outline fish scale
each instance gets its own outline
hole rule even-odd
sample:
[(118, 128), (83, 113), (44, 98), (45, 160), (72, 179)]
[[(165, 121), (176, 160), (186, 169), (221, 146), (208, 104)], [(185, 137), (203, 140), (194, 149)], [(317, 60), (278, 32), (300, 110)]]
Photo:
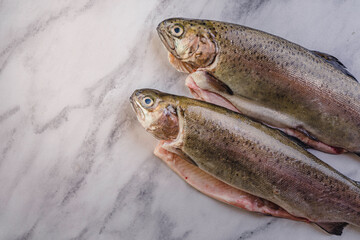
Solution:
[(206, 173), (197, 167), (171, 152), (167, 151), (163, 148), (164, 142), (160, 142), (154, 151), (154, 154), (164, 161), (164, 162), (186, 182), (201, 192), (213, 198), (236, 207), (243, 208), (250, 211), (257, 212), (278, 217), (288, 218), (294, 220), (307, 222), (307, 219), (294, 217), (278, 206), (270, 202), (252, 195), (230, 186)]
[[(134, 92), (131, 98), (132, 104), (139, 120), (146, 130), (158, 138), (164, 140), (163, 148), (185, 160), (217, 179), (233, 187), (259, 198), (267, 200), (279, 206), (294, 216), (306, 219), (319, 225), (331, 233), (339, 235), (347, 222), (360, 227), (360, 189), (358, 183), (345, 176), (307, 151), (278, 130), (270, 128), (245, 116), (222, 107), (198, 100), (172, 95), (149, 89), (142, 89)], [(163, 128), (169, 130), (168, 135), (164, 134)], [(163, 109), (172, 109), (169, 113)], [(173, 133), (177, 133), (176, 138)]]
[[(206, 90), (215, 93), (231, 102), (231, 104), (241, 112), (260, 121), (275, 127), (284, 129), (289, 134), (297, 131), (294, 135), (317, 149), (332, 153), (341, 153), (343, 149), (352, 152), (360, 152), (360, 85), (337, 58), (324, 53), (310, 50), (277, 36), (244, 26), (218, 21), (175, 18), (165, 20), (159, 24), (157, 30), (169, 52), (171, 63), (179, 70), (189, 72), (197, 84), (207, 82)], [(188, 44), (183, 40), (194, 36), (194, 34), (200, 38), (207, 38), (215, 47), (202, 47), (197, 53), (201, 50), (202, 61), (209, 64), (200, 64), (196, 57), (196, 52), (192, 56), (182, 59), (182, 54), (176, 47)], [(183, 35), (176, 37), (172, 36), (169, 31), (174, 24), (183, 27)], [(264, 114), (261, 109), (271, 109), (272, 114)], [(319, 143), (323, 143), (334, 148), (322, 148)], [(173, 42), (174, 48), (168, 48), (167, 42)], [(205, 100), (212, 102), (213, 98), (209, 97)], [(220, 88), (216, 87), (217, 83), (223, 84)], [(307, 139), (317, 140), (319, 144), (313, 142)], [(208, 62), (204, 60), (208, 54)], [(200, 75), (191, 72), (204, 73)], [(216, 78), (216, 84), (211, 80)], [(246, 98), (247, 105), (243, 104)], [(222, 91), (228, 88), (230, 91)]]
[[(359, 223), (360, 207), (359, 203), (360, 190), (351, 180), (337, 172), (294, 143), (274, 130), (242, 117), (235, 115), (224, 117), (224, 113), (220, 113), (206, 109), (189, 106), (184, 112), (184, 122), (183, 151), (203, 170), (233, 186), (275, 203), (283, 207), (292, 214), (309, 219), (314, 219), (327, 222), (342, 215), (349, 206), (358, 205), (354, 210), (358, 213), (352, 221)], [(340, 206), (336, 205), (337, 200), (350, 202)], [(339, 195), (334, 188), (341, 188), (343, 195)], [(323, 216), (319, 219), (323, 212), (334, 214)], [(295, 188), (289, 187), (290, 184), (298, 186)], [(319, 200), (325, 194), (326, 198)], [(308, 213), (303, 213), (305, 208)], [(344, 179), (348, 181), (344, 185)]]

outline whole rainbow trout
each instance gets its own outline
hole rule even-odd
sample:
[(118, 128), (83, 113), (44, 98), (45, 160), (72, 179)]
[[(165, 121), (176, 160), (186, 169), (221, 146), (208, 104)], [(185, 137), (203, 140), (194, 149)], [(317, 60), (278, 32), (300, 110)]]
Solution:
[(217, 21), (173, 18), (161, 22), (157, 28), (160, 38), (169, 52), (169, 60), (177, 70), (191, 74), (187, 78), (186, 83), (195, 97), (235, 110), (275, 128), (279, 128), (288, 134), (296, 137), (311, 147), (326, 152), (336, 154), (346, 151), (360, 153), (360, 85), (339, 60), (334, 57), (324, 53), (312, 51), (279, 37), (254, 29), (239, 25)]
[(139, 121), (145, 129), (159, 139), (164, 140), (162, 147), (186, 160), (217, 179), (235, 188), (278, 205), (292, 215), (316, 223), (327, 231), (334, 234), (341, 234), (342, 228), (349, 223), (360, 227), (360, 188), (358, 183), (350, 179), (305, 150), (278, 130), (270, 128), (243, 115), (222, 107), (190, 98), (172, 95), (149, 89), (143, 89), (134, 91), (130, 99)]

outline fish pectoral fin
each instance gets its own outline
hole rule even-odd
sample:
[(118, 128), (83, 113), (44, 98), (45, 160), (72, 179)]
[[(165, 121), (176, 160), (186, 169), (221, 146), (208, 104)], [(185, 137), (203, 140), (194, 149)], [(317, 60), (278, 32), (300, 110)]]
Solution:
[(313, 53), (319, 57), (323, 58), (325, 60), (329, 63), (333, 65), (336, 68), (342, 72), (347, 75), (354, 80), (358, 82), (358, 80), (348, 71), (346, 66), (342, 63), (335, 57), (331, 55), (322, 52), (316, 51), (312, 51)]
[(328, 233), (330, 234), (337, 235), (341, 235), (343, 230), (348, 224), (349, 223), (341, 222), (325, 222), (323, 223), (314, 223), (317, 225)]
[(188, 156), (188, 155), (181, 151), (179, 151), (178, 155), (183, 159), (187, 161), (197, 167), (198, 167), (198, 164)]
[(180, 149), (179, 148), (167, 147), (165, 146), (167, 145), (163, 145), (164, 149), (177, 155), (184, 160), (185, 160), (195, 166), (198, 167), (197, 163), (193, 160), (185, 153)]
[(195, 82), (197, 86), (205, 90), (214, 91), (224, 93), (231, 95), (233, 95), (233, 92), (230, 87), (209, 73), (205, 71), (200, 71), (200, 70), (191, 74), (191, 76)]

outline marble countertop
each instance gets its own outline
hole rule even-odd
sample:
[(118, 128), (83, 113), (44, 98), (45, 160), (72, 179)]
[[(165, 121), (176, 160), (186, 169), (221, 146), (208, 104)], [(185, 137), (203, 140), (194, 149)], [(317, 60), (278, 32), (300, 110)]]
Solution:
[[(168, 63), (167, 54), (158, 37), (155, 29), (158, 23), (168, 17), (180, 17), (201, 18), (228, 21), (260, 29), (280, 36), (309, 48), (331, 54), (339, 58), (356, 77), (360, 79), (360, 0), (337, 1), (333, 0), (305, 1), (290, 0), (270, 1), (259, 0), (251, 1), (181, 0), (118, 1), (110, 0), (49, 1), (41, 0), (24, 1), (16, 0), (0, 0), (0, 239), (165, 239), (290, 239), (359, 239), (360, 229), (352, 226), (347, 227), (341, 237), (329, 236), (312, 225), (255, 214), (226, 205), (203, 195), (185, 183), (152, 153), (157, 141), (139, 125), (129, 103), (129, 96), (137, 88), (149, 87), (177, 94), (190, 95), (184, 84), (186, 75), (178, 72)], [(360, 159), (350, 154), (339, 156), (328, 155), (313, 151), (319, 157), (353, 179), (360, 180)]]

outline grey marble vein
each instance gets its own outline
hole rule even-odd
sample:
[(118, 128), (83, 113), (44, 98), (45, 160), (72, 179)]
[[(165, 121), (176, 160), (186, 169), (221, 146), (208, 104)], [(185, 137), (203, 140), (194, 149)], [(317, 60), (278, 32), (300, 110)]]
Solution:
[[(121, 211), (127, 205), (129, 200), (137, 202), (138, 208), (136, 215), (139, 216), (132, 220), (135, 221), (142, 221), (144, 220), (140, 217), (145, 215), (146, 211), (148, 211), (152, 200), (153, 191), (156, 186), (155, 182), (151, 181), (152, 176), (157, 172), (156, 166), (151, 166), (148, 159), (146, 159), (143, 164), (142, 168), (138, 170), (143, 172), (145, 168), (148, 173), (141, 175), (134, 175), (125, 185), (122, 189), (120, 189), (115, 200), (115, 202), (110, 212), (106, 216), (100, 229), (99, 234), (101, 234), (106, 230), (106, 226), (112, 219), (116, 213)], [(135, 224), (129, 223), (130, 228)], [(142, 207), (139, 206), (141, 203)], [(131, 229), (129, 232), (132, 233)]]
[(0, 67), (0, 74), (6, 66), (12, 55), (13, 51), (19, 47), (22, 44), (32, 37), (33, 37), (39, 33), (45, 31), (49, 25), (50, 25), (60, 18), (64, 16), (68, 13), (69, 9), (69, 7), (67, 7), (62, 9), (56, 14), (51, 16), (45, 20), (41, 21), (42, 20), (38, 20), (35, 22), (30, 24), (27, 28), (27, 32), (22, 36), (18, 38), (11, 41), (0, 53), (0, 58), (3, 62)]
[(35, 223), (30, 229), (21, 236), (18, 238), (16, 239), (19, 240), (27, 240), (32, 239), (34, 230), (35, 230), (37, 223)]
[[(233, 0), (225, 1), (205, 0), (193, 1), (155, 0), (123, 1), (105, 0), (57, 1), (33, 0), (26, 2), (22, 1), (0, 0), (0, 239), (77, 239), (171, 239), (175, 240), (210, 239), (287, 239), (290, 234), (293, 240), (302, 239), (335, 239), (325, 234), (312, 225), (264, 216), (231, 207), (205, 196), (188, 185), (152, 154), (156, 141), (138, 123), (129, 103), (129, 97), (135, 89), (148, 87), (183, 95), (190, 95), (184, 84), (185, 74), (177, 72), (168, 62), (167, 54), (158, 37), (155, 29), (159, 22), (170, 17), (204, 18), (234, 22), (267, 31), (281, 36), (312, 49), (330, 53), (343, 61), (351, 73), (359, 79), (360, 49), (359, 1), (349, 0), (340, 2), (323, 0), (315, 1)], [(353, 179), (360, 180), (359, 159), (351, 155), (336, 156), (323, 154), (315, 151), (316, 155)], [(358, 239), (359, 229), (348, 226), (340, 239)]]
[[(72, 10), (71, 6), (66, 6), (55, 13), (51, 15), (44, 19), (38, 19), (31, 23), (27, 27), (27, 31), (21, 36), (15, 39), (12, 39), (4, 49), (0, 51), (0, 62), (2, 58), (2, 63), (0, 67), (0, 75), (3, 70), (7, 64), (12, 55), (14, 50), (20, 47), (19, 46), (23, 44), (38, 34), (45, 31), (50, 27), (56, 23), (61, 19), (69, 15), (70, 10)], [(77, 10), (78, 14), (79, 14), (93, 7), (96, 1), (94, 0), (90, 0), (84, 4), (79, 10)]]
[(244, 231), (237, 239), (239, 240), (243, 240), (252, 238), (255, 234), (256, 235), (260, 233), (263, 233), (268, 229), (275, 223), (276, 223), (277, 219), (272, 219), (272, 220), (251, 230)]
[(0, 115), (0, 123), (9, 118), (13, 115), (17, 113), (20, 109), (20, 108), (21, 107), (18, 106), (14, 107), (10, 109), (4, 113)]

